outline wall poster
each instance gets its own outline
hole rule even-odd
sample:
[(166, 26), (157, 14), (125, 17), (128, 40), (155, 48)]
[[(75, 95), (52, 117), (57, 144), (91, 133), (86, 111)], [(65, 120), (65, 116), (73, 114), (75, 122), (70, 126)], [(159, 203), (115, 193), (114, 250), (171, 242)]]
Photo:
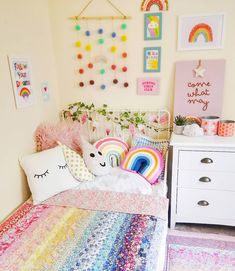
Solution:
[(30, 62), (28, 58), (24, 58), (18, 57), (10, 56), (8, 57), (10, 69), (13, 88), (16, 106), (18, 108), (24, 108), (32, 105), (35, 103), (35, 99), (33, 90), (32, 85), (31, 71), (31, 67)]
[(221, 116), (222, 111), (223, 97), (224, 80), (225, 70), (225, 60), (222, 59), (218, 60), (205, 60), (183, 61), (176, 62), (175, 92), (174, 105), (174, 115), (193, 116), (199, 117), (204, 116)]

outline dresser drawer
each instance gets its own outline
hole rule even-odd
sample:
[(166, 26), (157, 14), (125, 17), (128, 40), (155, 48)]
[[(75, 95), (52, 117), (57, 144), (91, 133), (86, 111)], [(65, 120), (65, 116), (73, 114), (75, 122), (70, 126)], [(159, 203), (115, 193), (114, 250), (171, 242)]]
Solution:
[(234, 205), (235, 203), (235, 192), (219, 191), (205, 190), (193, 189), (179, 188), (178, 191), (177, 212), (177, 216), (195, 220), (195, 218), (201, 219), (206, 218), (211, 219), (216, 218), (219, 222), (219, 219), (235, 219)]
[(192, 170), (198, 170), (219, 171), (224, 171), (235, 172), (235, 152), (216, 152), (210, 151), (212, 152), (204, 151), (180, 151), (179, 154), (179, 163), (178, 165), (179, 169)]
[(235, 191), (235, 172), (229, 172), (231, 173), (226, 172), (202, 171), (182, 170), (179, 170), (178, 175), (178, 187), (187, 188), (206, 189), (210, 190)]

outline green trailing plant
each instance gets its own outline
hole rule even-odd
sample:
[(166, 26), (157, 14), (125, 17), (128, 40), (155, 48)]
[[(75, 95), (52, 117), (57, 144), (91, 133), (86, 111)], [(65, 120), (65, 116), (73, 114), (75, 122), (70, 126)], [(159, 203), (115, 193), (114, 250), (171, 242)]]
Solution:
[(123, 111), (118, 114), (108, 109), (108, 105), (104, 104), (100, 107), (99, 108), (95, 107), (93, 103), (89, 105), (86, 104), (82, 102), (78, 102), (69, 105), (67, 110), (62, 111), (62, 118), (65, 119), (69, 118), (73, 120), (74, 121), (81, 121), (81, 118), (85, 111), (86, 113), (87, 111), (89, 121), (94, 121), (93, 117), (95, 113), (101, 115), (99, 116), (103, 116), (106, 121), (110, 121), (115, 123), (119, 125), (122, 130), (124, 129), (128, 129), (130, 124), (132, 124), (136, 127), (139, 127), (139, 125), (143, 125), (144, 126), (148, 129), (152, 129), (157, 132), (158, 131), (166, 131), (169, 129), (167, 128), (162, 127), (160, 128), (153, 124), (152, 125), (147, 121), (145, 112), (132, 112), (128, 110)]
[(176, 115), (178, 116), (175, 116), (174, 121), (175, 125), (179, 126), (183, 126), (187, 124), (187, 120), (186, 117), (180, 115)]

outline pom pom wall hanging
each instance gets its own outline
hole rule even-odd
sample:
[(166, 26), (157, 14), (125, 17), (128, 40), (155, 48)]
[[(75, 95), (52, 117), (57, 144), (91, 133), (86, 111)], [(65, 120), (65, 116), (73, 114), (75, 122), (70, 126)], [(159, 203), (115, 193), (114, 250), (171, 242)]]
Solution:
[(119, 15), (117, 16), (90, 16), (82, 17), (81, 15), (94, 0), (90, 0), (77, 16), (71, 17), (75, 22), (74, 29), (76, 36), (74, 43), (75, 52), (75, 57), (77, 82), (77, 86), (82, 89), (86, 89), (86, 87), (92, 87), (98, 90), (103, 91), (107, 91), (111, 85), (125, 89), (129, 86), (128, 77), (128, 54), (127, 50), (128, 34), (128, 25), (127, 21), (130, 17), (121, 12), (110, 0), (106, 0)]

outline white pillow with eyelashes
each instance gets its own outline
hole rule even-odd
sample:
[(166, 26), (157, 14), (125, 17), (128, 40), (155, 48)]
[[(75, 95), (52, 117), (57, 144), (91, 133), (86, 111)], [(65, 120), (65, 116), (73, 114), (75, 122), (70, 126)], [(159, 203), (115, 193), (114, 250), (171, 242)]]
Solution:
[(40, 152), (25, 156), (20, 159), (20, 163), (26, 174), (30, 190), (31, 190), (33, 200), (33, 204), (38, 204), (52, 196), (69, 189), (75, 188), (79, 184), (69, 171), (64, 157), (62, 148), (58, 145), (57, 147)]

